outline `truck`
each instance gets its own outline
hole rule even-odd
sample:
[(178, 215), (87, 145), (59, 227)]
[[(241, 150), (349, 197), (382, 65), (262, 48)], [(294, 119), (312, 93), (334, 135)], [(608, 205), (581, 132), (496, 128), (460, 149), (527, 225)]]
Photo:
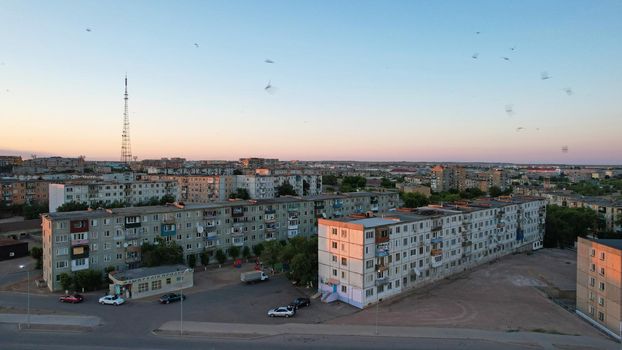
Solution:
[(248, 272), (243, 272), (240, 277), (241, 281), (247, 283), (251, 283), (268, 280), (269, 276), (267, 275), (262, 271), (252, 271)]

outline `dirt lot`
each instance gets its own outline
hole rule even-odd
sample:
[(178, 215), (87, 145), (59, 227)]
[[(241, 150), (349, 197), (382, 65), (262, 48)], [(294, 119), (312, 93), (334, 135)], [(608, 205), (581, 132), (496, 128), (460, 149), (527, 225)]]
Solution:
[[(442, 327), (452, 327), (509, 331), (524, 330), (562, 333), (566, 334), (599, 335), (600, 333), (573, 314), (551, 301), (542, 290), (543, 287), (556, 287), (563, 290), (575, 289), (576, 273), (576, 253), (568, 250), (544, 249), (530, 255), (522, 254), (507, 256), (494, 263), (483, 265), (475, 269), (414, 291), (404, 297), (387, 301), (378, 307), (378, 324), (383, 325), (400, 325)], [(348, 324), (374, 324), (376, 320), (376, 308), (372, 307), (355, 314), (335, 319), (329, 323)]]

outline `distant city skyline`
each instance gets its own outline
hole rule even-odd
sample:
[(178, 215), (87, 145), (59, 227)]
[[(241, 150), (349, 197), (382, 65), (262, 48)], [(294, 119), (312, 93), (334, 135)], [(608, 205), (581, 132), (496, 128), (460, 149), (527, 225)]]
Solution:
[(78, 1), (18, 1), (0, 3), (0, 40), (5, 44), (0, 54), (0, 154), (86, 156), (87, 160), (120, 160), (123, 119), (123, 78), (128, 75), (132, 152), (139, 160), (167, 157), (232, 160), (252, 156), (290, 160), (319, 160), (479, 162), (622, 165), (622, 112), (619, 107), (622, 76), (622, 48), (618, 42), (622, 32), (621, 1), (535, 1), (505, 2), (483, 1), (462, 2), (377, 1), (307, 2), (273, 1), (94, 2)]

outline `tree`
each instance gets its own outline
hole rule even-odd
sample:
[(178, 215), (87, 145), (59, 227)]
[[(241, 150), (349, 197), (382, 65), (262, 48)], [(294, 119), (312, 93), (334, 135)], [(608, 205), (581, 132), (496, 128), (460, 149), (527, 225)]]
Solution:
[(194, 269), (196, 266), (197, 261), (196, 256), (195, 254), (191, 254), (187, 256), (187, 263), (190, 268)]
[(62, 289), (67, 291), (73, 288), (73, 280), (72, 276), (66, 273), (61, 273), (60, 278), (59, 276), (61, 287)]
[(409, 208), (415, 208), (425, 206), (429, 204), (429, 202), (428, 198), (424, 195), (420, 193), (408, 193), (400, 192), (400, 196), (402, 200), (404, 203), (404, 207)]
[(297, 194), (293, 187), (290, 183), (286, 182), (285, 182), (276, 188), (277, 192), (277, 197), (285, 196), (287, 195), (296, 196)]
[(27, 204), (23, 206), (23, 211), (22, 216), (27, 220), (35, 219), (39, 218), (39, 214), (46, 213), (50, 210), (48, 210), (48, 205), (46, 204)]
[(317, 261), (318, 256), (317, 251), (318, 242), (316, 237), (309, 238), (305, 237), (296, 237), (289, 240), (283, 250), (281, 255), (283, 261), (289, 263), (290, 269), (288, 273), (288, 278), (291, 280), (296, 282), (301, 285), (312, 285), (317, 283), (318, 266)]
[(242, 255), (244, 259), (248, 260), (250, 258), (251, 254), (250, 248), (248, 246), (244, 246), (242, 250)]
[(334, 175), (325, 175), (323, 176), (322, 177), (322, 184), (324, 185), (337, 186), (338, 184), (338, 180), (336, 176)]
[(276, 264), (280, 262), (280, 254), (283, 247), (278, 241), (268, 241), (263, 243), (263, 250), (261, 256), (261, 260), (265, 262), (269, 266), (274, 268)]
[(167, 194), (160, 198), (160, 204), (163, 205), (169, 203), (173, 203), (177, 200), (176, 199), (173, 195)]
[(306, 180), (303, 180), (303, 194), (304, 196), (308, 195), (310, 187), (310, 183)]
[(485, 192), (484, 192), (478, 188), (468, 188), (463, 191), (459, 193), (460, 197), (464, 199), (473, 199), (477, 198), (482, 197), (484, 196)]
[(55, 210), (58, 212), (67, 212), (74, 211), (87, 210), (89, 206), (86, 202), (82, 202), (70, 201), (71, 202), (66, 202), (64, 203)]
[(220, 249), (218, 249), (215, 254), (216, 259), (221, 266), (225, 261), (226, 261), (227, 257), (225, 253)]
[(30, 254), (32, 258), (36, 259), (36, 269), (41, 269), (42, 267), (42, 262), (43, 252), (42, 248), (38, 247), (33, 247), (30, 252)]
[(200, 257), (201, 265), (206, 266), (209, 264), (210, 257), (207, 251), (204, 250), (200, 255)]
[(260, 257), (264, 248), (263, 244), (262, 243), (258, 243), (258, 244), (253, 246), (252, 249), (254, 256), (259, 257)]
[(117, 269), (113, 266), (109, 266), (104, 269), (105, 277), (105, 278), (108, 283), (112, 283), (111, 279), (110, 281), (109, 275), (110, 273), (116, 270)]
[(102, 287), (102, 275), (101, 271), (90, 269), (77, 271), (74, 276), (74, 281), (76, 290), (82, 290), (91, 291), (99, 289)]
[(141, 257), (143, 266), (150, 267), (164, 265), (181, 264), (184, 262), (183, 255), (183, 250), (181, 246), (172, 241), (168, 242), (165, 241), (159, 236), (155, 244), (144, 243), (141, 248)]
[(240, 250), (239, 247), (235, 246), (230, 246), (228, 250), (228, 255), (234, 260), (238, 258), (240, 254)]
[(381, 187), (386, 188), (395, 188), (395, 184), (390, 180), (387, 178), (383, 177), (381, 180)]
[(348, 176), (344, 177), (341, 183), (340, 190), (342, 192), (354, 192), (356, 191), (364, 188), (366, 184), (366, 180), (364, 177), (360, 176)]
[(238, 169), (234, 169), (233, 174), (234, 175), (243, 175), (243, 174), (242, 170)]
[(548, 205), (546, 211), (545, 233), (543, 242), (545, 247), (561, 247), (572, 246), (578, 237), (585, 237), (590, 230), (597, 226), (598, 218), (596, 212), (589, 208), (570, 208), (553, 205)]
[(246, 200), (250, 199), (250, 196), (247, 189), (243, 188), (237, 188), (236, 192), (232, 193), (229, 195), (229, 199), (239, 199)]
[(493, 186), (489, 188), (488, 192), (490, 196), (491, 197), (498, 197), (502, 194), (502, 190), (498, 187), (497, 186)]

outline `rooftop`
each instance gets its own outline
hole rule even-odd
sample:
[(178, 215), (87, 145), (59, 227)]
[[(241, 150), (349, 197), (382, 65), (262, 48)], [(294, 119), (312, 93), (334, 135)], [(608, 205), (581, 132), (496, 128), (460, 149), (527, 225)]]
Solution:
[(12, 222), (0, 223), (0, 233), (12, 232), (15, 231), (30, 230), (41, 229), (41, 219), (33, 219), (31, 220), (18, 221)]
[(189, 268), (184, 265), (165, 265), (167, 266), (145, 267), (132, 269), (112, 274), (113, 278), (119, 281), (125, 281), (157, 275), (175, 272), (181, 272)]
[(593, 239), (594, 242), (613, 248), (620, 250), (622, 250), (622, 239)]

